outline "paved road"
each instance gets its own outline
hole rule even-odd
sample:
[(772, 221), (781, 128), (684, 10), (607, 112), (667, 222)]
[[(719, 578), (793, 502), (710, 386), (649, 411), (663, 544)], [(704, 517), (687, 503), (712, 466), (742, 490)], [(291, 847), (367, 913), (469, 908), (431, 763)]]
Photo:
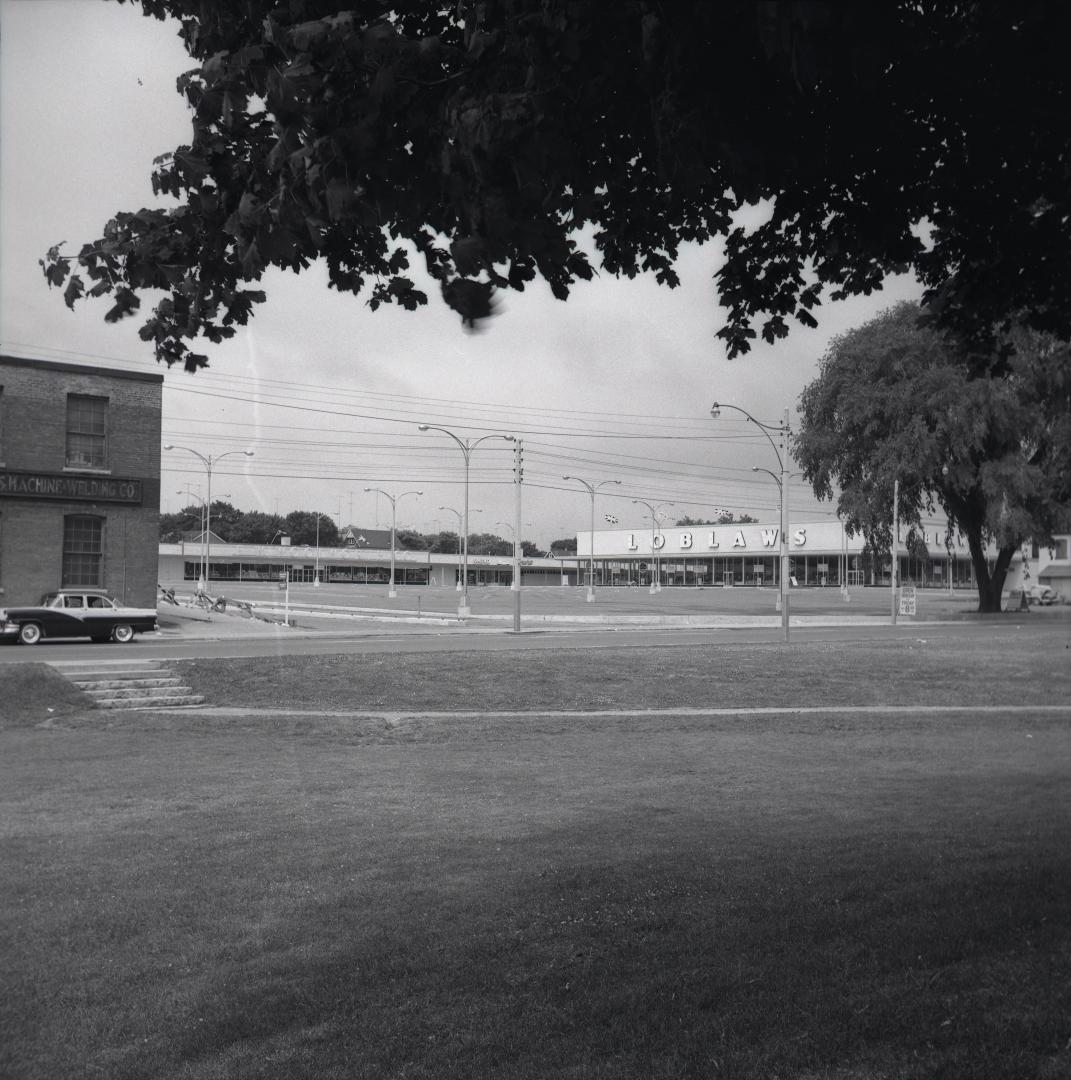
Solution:
[[(522, 617), (530, 621), (549, 617), (612, 618), (662, 616), (693, 617), (776, 614), (777, 589), (770, 588), (701, 588), (667, 587), (652, 595), (647, 588), (597, 588), (594, 602), (588, 603), (586, 587), (527, 587), (521, 590)], [(430, 616), (456, 618), (461, 595), (455, 589), (420, 586), (398, 586), (396, 599), (389, 599), (385, 586), (314, 584), (293, 584), (288, 591), (291, 608), (339, 606), (423, 617)], [(795, 616), (842, 615), (890, 616), (891, 592), (884, 588), (851, 589), (847, 602), (838, 587), (796, 589), (791, 592), (790, 609)], [(966, 615), (977, 607), (977, 595), (969, 591), (919, 590), (917, 603), (920, 617), (945, 617)], [(468, 592), (473, 619), (500, 621), (512, 618), (515, 594), (506, 587), (474, 587)], [(287, 595), (276, 583), (213, 583), (213, 594), (281, 609)], [(179, 596), (191, 592), (190, 584), (174, 585)]]
[[(161, 634), (140, 637), (127, 646), (45, 641), (33, 648), (0, 644), (0, 663), (61, 660), (115, 664), (134, 659), (182, 659), (205, 657), (570, 649), (661, 646), (775, 644), (783, 640), (772, 589), (664, 589), (654, 596), (645, 589), (604, 589), (588, 604), (584, 588), (539, 588), (522, 590), (522, 633), (512, 633), (514, 596), (508, 588), (472, 589), (473, 618), (459, 622), (455, 589), (399, 588), (396, 600), (389, 600), (384, 587), (302, 586), (290, 588), (290, 628), (228, 614), (207, 615), (197, 609), (161, 607)], [(887, 590), (857, 589), (846, 603), (837, 589), (804, 589), (792, 593), (792, 643), (848, 642), (885, 637), (985, 635), (1003, 631), (1036, 634), (1063, 648), (1071, 639), (1071, 606), (981, 619), (972, 615), (977, 599), (969, 593), (920, 592), (918, 617), (891, 625)], [(282, 599), (277, 586), (236, 585), (227, 597), (257, 604), (260, 612)]]
[[(139, 638), (127, 646), (108, 646), (79, 642), (44, 642), (32, 648), (12, 645), (0, 647), (0, 663), (36, 661), (94, 661), (117, 665), (132, 659), (187, 659), (203, 657), (232, 657), (480, 651), (500, 651), (706, 645), (723, 647), (781, 643), (780, 630), (770, 627), (714, 628), (681, 628), (673, 627), (620, 629), (609, 626), (585, 629), (540, 631), (474, 630), (459, 626), (445, 629), (380, 626), (348, 631), (299, 631), (271, 630), (250, 637), (216, 630), (214, 622), (195, 635), (164, 634)], [(795, 645), (842, 643), (847, 646), (862, 640), (920, 638), (935, 640), (942, 637), (992, 639), (996, 633), (1037, 638), (1039, 648), (1067, 648), (1071, 643), (1071, 618), (1058, 619), (1029, 619), (994, 622), (914, 623), (794, 629), (790, 641)]]

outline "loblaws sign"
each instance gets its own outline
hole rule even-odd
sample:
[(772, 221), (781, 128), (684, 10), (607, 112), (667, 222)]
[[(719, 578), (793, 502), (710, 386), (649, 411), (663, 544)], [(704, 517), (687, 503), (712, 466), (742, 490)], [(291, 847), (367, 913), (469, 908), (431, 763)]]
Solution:
[[(699, 534), (688, 532), (680, 532), (673, 535), (679, 550), (684, 551), (705, 549), (710, 551), (725, 550), (743, 551), (761, 549), (778, 549), (780, 540), (780, 530), (776, 527), (749, 530), (739, 529), (726, 529), (712, 530)], [(807, 527), (799, 527), (790, 534), (790, 546), (801, 548), (807, 544)], [(658, 533), (647, 541), (652, 549), (657, 551), (665, 549), (667, 541), (666, 534)], [(639, 549), (635, 534), (629, 532), (627, 547), (631, 552)]]
[[(604, 531), (595, 533), (596, 555), (607, 558), (640, 552), (708, 554), (718, 555), (779, 553), (781, 532), (777, 526), (754, 525), (748, 526), (732, 525), (713, 529), (695, 530), (672, 528), (654, 534), (625, 531)], [(833, 553), (845, 550), (855, 554), (864, 549), (864, 539), (861, 535), (847, 536), (839, 522), (802, 522), (788, 531), (789, 550)], [(956, 535), (947, 544), (944, 528), (927, 530), (919, 536), (931, 550), (965, 549), (966, 543), (962, 536)], [(579, 533), (580, 553), (586, 556), (586, 533)], [(900, 547), (906, 544), (906, 531), (901, 534)]]

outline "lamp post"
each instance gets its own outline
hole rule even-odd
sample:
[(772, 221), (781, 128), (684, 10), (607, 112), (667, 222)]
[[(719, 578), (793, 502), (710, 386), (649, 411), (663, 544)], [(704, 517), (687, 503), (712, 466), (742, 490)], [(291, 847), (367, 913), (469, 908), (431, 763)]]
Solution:
[(655, 542), (658, 525), (658, 515), (662, 508), (675, 505), (674, 503), (668, 502), (661, 503), (655, 506), (650, 503), (640, 499), (632, 499), (633, 503), (644, 505), (650, 513), (652, 524), (651, 544), (653, 568), (650, 589), (651, 594), (661, 591), (660, 568), (660, 548)]
[(397, 595), (395, 580), (395, 549), (396, 527), (396, 502), (407, 495), (422, 495), (423, 491), (406, 491), (395, 496), (380, 488), (366, 487), (365, 492), (374, 492), (384, 495), (390, 502), (392, 510), (390, 556), (390, 575), (388, 593), (388, 597), (394, 599)]
[[(446, 510), (454, 514), (458, 519), (458, 579), (456, 585), (456, 591), (461, 592), (462, 590), (462, 537), (463, 519), (461, 511), (448, 506), (440, 506), (439, 510)], [(482, 509), (476, 508), (472, 508), (470, 513), (482, 513)]]
[(315, 555), (314, 584), (317, 588), (320, 584), (320, 543), (319, 539), (320, 527), (320, 521), (322, 517), (332, 517), (329, 513), (316, 511)]
[(203, 454), (189, 447), (173, 444), (165, 444), (163, 450), (184, 450), (191, 453), (200, 460), (206, 469), (207, 479), (207, 494), (205, 514), (205, 589), (207, 589), (210, 573), (210, 528), (212, 468), (225, 457), (235, 455), (254, 456), (254, 451), (250, 449), (235, 451), (229, 451), (215, 456)]
[[(515, 525), (504, 521), (498, 521), (493, 524), (503, 526), (509, 529), (511, 534), (511, 541), (514, 551), (514, 556), (513, 579), (511, 582), (511, 588), (515, 591), (519, 588), (521, 551), (520, 548), (521, 542)], [(532, 527), (533, 523), (527, 522), (522, 524), (526, 527)]]
[(500, 438), (506, 441), (515, 442), (515, 436), (495, 434), (482, 436), (474, 440), (462, 439), (449, 429), (421, 423), (417, 428), (421, 431), (438, 431), (448, 436), (455, 442), (462, 453), (464, 461), (464, 502), (462, 576), (462, 595), (459, 607), (459, 617), (466, 618), (471, 612), (468, 595), (468, 579), (467, 572), (468, 562), (469, 506), (470, 462), (472, 451), (482, 442), (492, 439)]
[(562, 479), (575, 481), (584, 486), (590, 494), (590, 512), (589, 557), (589, 576), (588, 589), (586, 597), (586, 602), (594, 602), (595, 598), (594, 585), (594, 545), (595, 499), (598, 489), (609, 484), (621, 485), (621, 481), (615, 479), (596, 482), (586, 480), (577, 476), (565, 475)]
[[(188, 485), (186, 491), (179, 490), (175, 493), (181, 495), (185, 494), (187, 498), (192, 498), (197, 499), (201, 506), (200, 522), (202, 527), (201, 530), (201, 577), (203, 581), (206, 572), (205, 561), (205, 544), (206, 540), (205, 517), (205, 512), (207, 505), (206, 501), (198, 494), (191, 491)], [(220, 497), (227, 498), (231, 498), (230, 493), (223, 493)]]
[[(782, 478), (772, 471), (758, 466), (752, 466), (752, 472), (762, 472), (771, 477), (777, 485), (779, 492), (779, 517), (781, 513), (781, 502), (784, 497)], [(775, 610), (779, 612), (782, 610), (782, 597), (780, 589), (777, 595)], [(795, 472), (785, 474), (785, 480), (789, 480), (803, 474)], [(787, 527), (787, 523), (784, 518), (781, 518), (783, 524)]]
[[(515, 526), (508, 522), (502, 521), (498, 521), (493, 524), (503, 526), (509, 529), (511, 533), (511, 542), (515, 542), (516, 533)], [(523, 523), (525, 527), (532, 527), (533, 523), (529, 522)]]
[(787, 446), (783, 455), (769, 433), (776, 432), (784, 439), (790, 433), (788, 408), (784, 410), (783, 422), (779, 425), (771, 425), (760, 422), (746, 410), (738, 406), (714, 402), (710, 411), (711, 418), (718, 419), (722, 408), (728, 408), (740, 413), (759, 428), (769, 443), (778, 461), (780, 478), (780, 583), (779, 596), (783, 636), (785, 641), (789, 641), (789, 605), (788, 588), (789, 566), (788, 529), (789, 514), (788, 507), (788, 489)]

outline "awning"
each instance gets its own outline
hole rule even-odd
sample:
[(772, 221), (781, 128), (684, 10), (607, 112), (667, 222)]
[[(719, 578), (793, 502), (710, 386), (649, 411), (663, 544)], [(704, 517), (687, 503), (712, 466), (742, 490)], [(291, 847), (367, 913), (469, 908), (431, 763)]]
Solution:
[(1038, 573), (1039, 581), (1046, 578), (1055, 579), (1071, 578), (1071, 564), (1051, 564)]

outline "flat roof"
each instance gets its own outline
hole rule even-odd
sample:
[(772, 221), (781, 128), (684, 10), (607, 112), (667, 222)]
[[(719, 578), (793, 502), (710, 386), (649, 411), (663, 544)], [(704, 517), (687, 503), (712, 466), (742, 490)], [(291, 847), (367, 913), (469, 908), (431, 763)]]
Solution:
[(139, 381), (156, 382), (163, 383), (164, 374), (153, 371), (136, 371), (85, 364), (18, 357), (0, 354), (0, 364), (16, 367), (28, 367), (75, 374), (104, 376)]

